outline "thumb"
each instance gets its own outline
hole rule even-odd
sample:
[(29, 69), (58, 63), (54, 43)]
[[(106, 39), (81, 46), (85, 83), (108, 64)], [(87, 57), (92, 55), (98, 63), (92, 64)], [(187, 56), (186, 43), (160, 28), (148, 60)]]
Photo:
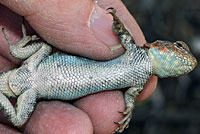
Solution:
[[(95, 59), (100, 59), (102, 60), (114, 58), (122, 54), (125, 50), (119, 45), (119, 41), (111, 30), (112, 20), (111, 16), (105, 13), (108, 13), (104, 10), (109, 7), (113, 7), (117, 9), (117, 14), (122, 21), (129, 30), (133, 37), (137, 45), (141, 45), (145, 43), (144, 37), (139, 27), (120, 0), (95, 0), (97, 1), (89, 0), (50, 0), (46, 1), (34, 0), (22, 0), (18, 1), (14, 0), (8, 0), (10, 1), (2, 0), (1, 3), (20, 15), (25, 17), (26, 19), (40, 36), (49, 43), (58, 48), (64, 51), (76, 54)], [(149, 89), (150, 92), (146, 96), (141, 98), (146, 98), (152, 93), (155, 88), (157, 78), (155, 78), (150, 80), (145, 89)]]
[[(65, 0), (61, 1), (55, 0), (44, 1), (34, 0), (28, 0), (30, 1), (23, 0), (19, 1), (11, 0), (9, 1), (3, 1), (2, 3), (20, 15), (25, 17), (25, 18), (38, 34), (45, 40), (56, 47), (64, 51), (77, 54), (95, 59), (108, 59), (113, 57), (110, 53), (110, 47), (120, 44), (111, 29), (112, 25), (112, 19), (110, 15), (106, 14), (106, 11), (99, 7), (94, 1), (90, 0)], [(117, 56), (123, 53), (123, 47), (118, 51), (120, 52)]]
[[(99, 3), (92, 0), (64, 0), (60, 1), (56, 0), (41, 1), (37, 0), (28, 0), (30, 1), (22, 0), (18, 1), (14, 0), (0, 2), (5, 5), (14, 11), (22, 16), (25, 16), (26, 19), (38, 34), (45, 40), (49, 43), (58, 48), (64, 51), (76, 54), (95, 59), (100, 59), (102, 60), (114, 58), (122, 54), (124, 51), (123, 47), (120, 45), (118, 40), (112, 31), (112, 17), (106, 13), (108, 12), (102, 8), (107, 8), (104, 3), (106, 2), (99, 1)], [(121, 1), (115, 3), (111, 1), (109, 6), (115, 6), (120, 8), (125, 9)], [(127, 11), (122, 14), (125, 16), (130, 16)]]

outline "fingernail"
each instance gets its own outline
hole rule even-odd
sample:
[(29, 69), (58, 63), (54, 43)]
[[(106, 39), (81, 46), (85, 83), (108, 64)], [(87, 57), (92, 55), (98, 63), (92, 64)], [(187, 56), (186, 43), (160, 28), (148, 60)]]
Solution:
[[(117, 37), (112, 30), (112, 21), (113, 23), (112, 16), (108, 14), (107, 15), (107, 11), (101, 8), (96, 4), (95, 5), (92, 14), (90, 18), (90, 27), (94, 33), (97, 39), (104, 43), (106, 45), (110, 47), (112, 51), (112, 48), (115, 48), (114, 52), (115, 50), (115, 53), (118, 49), (123, 49), (122, 46), (120, 48), (119, 45), (120, 43)], [(122, 50), (118, 50), (120, 51)], [(115, 47), (116, 46), (118, 47)]]

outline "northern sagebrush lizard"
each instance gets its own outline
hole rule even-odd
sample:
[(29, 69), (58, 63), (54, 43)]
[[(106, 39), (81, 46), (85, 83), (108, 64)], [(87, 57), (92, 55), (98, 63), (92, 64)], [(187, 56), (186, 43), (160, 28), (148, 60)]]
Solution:
[[(23, 125), (27, 120), (33, 111), (37, 100), (42, 99), (51, 99), (70, 100), (79, 98), (86, 95), (102, 91), (128, 87), (130, 88), (125, 93), (124, 97), (126, 105), (126, 110), (122, 113), (126, 116), (119, 122), (116, 123), (120, 125), (115, 132), (121, 132), (126, 128), (127, 128), (132, 116), (132, 112), (135, 105), (135, 101), (140, 92), (143, 90), (144, 85), (152, 75), (156, 75), (162, 78), (165, 77), (176, 77), (188, 73), (194, 69), (197, 64), (196, 58), (191, 53), (185, 43), (181, 41), (172, 42), (159, 40), (152, 43), (147, 43), (142, 47), (136, 46), (132, 37), (126, 29), (123, 24), (115, 14), (117, 12), (112, 8), (108, 9), (112, 11), (108, 13), (113, 16), (113, 30), (126, 50), (124, 54), (115, 59), (107, 61), (97, 61), (77, 56), (75, 56), (60, 52), (50, 55), (53, 48), (44, 42), (36, 42), (31, 44), (27, 44), (31, 41), (34, 41), (40, 39), (34, 35), (32, 36), (27, 36), (24, 26), (22, 24), (23, 39), (14, 45), (11, 44), (4, 30), (2, 30), (4, 35), (10, 46), (10, 53), (17, 59), (21, 59), (25, 60), (22, 65), (18, 68), (4, 72), (0, 74), (0, 110), (8, 120), (18, 127)], [(17, 103), (16, 107), (13, 107), (8, 98), (12, 98), (17, 98)]]

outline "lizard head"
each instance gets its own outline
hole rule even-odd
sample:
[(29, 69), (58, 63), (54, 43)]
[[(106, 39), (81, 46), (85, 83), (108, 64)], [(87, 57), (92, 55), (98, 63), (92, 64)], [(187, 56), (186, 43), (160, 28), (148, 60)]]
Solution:
[(195, 57), (193, 56), (188, 47), (187, 44), (181, 41), (177, 41), (173, 43), (168, 41), (161, 41), (159, 40), (152, 43), (148, 43), (143, 46), (146, 48), (148, 48), (148, 54), (150, 57), (153, 67), (153, 73), (158, 76), (162, 78), (165, 77), (174, 77), (189, 73), (190, 72), (197, 66), (197, 61)]

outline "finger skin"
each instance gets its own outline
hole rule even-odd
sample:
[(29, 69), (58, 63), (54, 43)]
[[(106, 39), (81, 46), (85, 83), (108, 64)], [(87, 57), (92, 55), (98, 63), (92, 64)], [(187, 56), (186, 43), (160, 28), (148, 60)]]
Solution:
[(24, 133), (33, 134), (93, 134), (93, 130), (91, 121), (86, 113), (75, 107), (74, 106), (64, 102), (56, 101), (50, 101), (46, 102), (42, 101), (44, 102), (39, 102), (36, 108), (34, 113), (33, 113), (31, 118), (27, 124), (24, 130)]
[(120, 121), (123, 117), (123, 115), (118, 112), (120, 111), (124, 111), (125, 109), (124, 101), (122, 92), (117, 90), (118, 91), (111, 91), (101, 92), (96, 94), (90, 95), (87, 97), (82, 98), (78, 100), (75, 102), (75, 106), (79, 107), (79, 108), (87, 113), (92, 120), (92, 122), (94, 129), (94, 133), (97, 134), (105, 134), (112, 133), (116, 128), (117, 130), (118, 125), (114, 124), (114, 120), (116, 122)]
[(16, 67), (16, 65), (11, 62), (4, 57), (0, 55), (0, 72), (2, 72), (12, 69)]
[(23, 134), (19, 132), (20, 131), (15, 130), (8, 126), (1, 124), (0, 125), (0, 134)]
[[(67, 5), (54, 0), (46, 1), (39, 4), (37, 0), (33, 0), (28, 2), (24, 0), (18, 1), (13, 0), (8, 1), (0, 1), (12, 10), (25, 17), (37, 33), (45, 40), (54, 46), (65, 51), (76, 54), (95, 59), (99, 59), (103, 60), (110, 59), (114, 58), (120, 55), (124, 52), (124, 48), (120, 48), (113, 56), (110, 51), (112, 47), (119, 43), (114, 33), (107, 31), (111, 31), (112, 18), (102, 15), (98, 18), (106, 18), (105, 23), (111, 25), (103, 27), (107, 32), (107, 37), (105, 40), (101, 33), (95, 32), (97, 31), (94, 26), (98, 27), (98, 24), (94, 24), (88, 25), (91, 20), (95, 7), (94, 1), (90, 0), (81, 1), (75, 0), (66, 0)], [(97, 124), (94, 129), (95, 133), (102, 132), (106, 132), (99, 126), (107, 125), (110, 129), (106, 129), (107, 132), (113, 131), (116, 126), (113, 122), (108, 122), (106, 125), (105, 122), (99, 122), (98, 118), (99, 119), (104, 118), (105, 114), (99, 112), (98, 105), (94, 104), (98, 104), (102, 106), (106, 109), (111, 109), (106, 112), (109, 119), (115, 119), (122, 118), (120, 114), (114, 114), (108, 111), (118, 111), (124, 108), (124, 103), (123, 99), (117, 99), (110, 104), (108, 103), (104, 103), (111, 100), (104, 98), (102, 99), (101, 95), (95, 94), (95, 99), (86, 99), (91, 96), (85, 97), (86, 101), (79, 101), (78, 99), (77, 105), (89, 115), (91, 120), (93, 124)], [(117, 0), (100, 0), (97, 2), (98, 8), (102, 8), (101, 12), (103, 12), (102, 10), (107, 8), (108, 5), (117, 8), (117, 14), (122, 21), (125, 25), (130, 31), (137, 45), (143, 45), (145, 42), (144, 36), (135, 21), (121, 2)], [(142, 100), (146, 98), (151, 95), (155, 88), (157, 80), (157, 77), (155, 77), (150, 79), (145, 87), (138, 100)], [(6, 28), (8, 27), (9, 37), (11, 37), (11, 41), (15, 42), (21, 38), (21, 34), (15, 33), (16, 29), (9, 31), (11, 26), (12, 27), (16, 25), (8, 25)], [(2, 52), (4, 55), (4, 57), (8, 56), (8, 59), (14, 62), (15, 64), (19, 64), (19, 62), (12, 59), (8, 52), (8, 47), (4, 49), (6, 54)], [(15, 24), (19, 24), (17, 30), (21, 31), (20, 30), (21, 21), (19, 16), (15, 14), (14, 18)], [(105, 94), (113, 96), (117, 98), (123, 97), (118, 92), (112, 91), (114, 92), (105, 92)], [(94, 109), (86, 104), (93, 102)], [(91, 116), (90, 113), (96, 113), (97, 116)], [(1, 46), (6, 44), (5, 39), (0, 46)], [(25, 126), (27, 133), (30, 128)], [(32, 121), (32, 125), (37, 122)], [(1, 42), (4, 40), (0, 38)], [(98, 19), (93, 21), (99, 21)], [(4, 24), (0, 24), (1, 27)], [(107, 41), (110, 44), (106, 44)], [(38, 113), (37, 116), (41, 116)], [(120, 106), (118, 107), (113, 107), (114, 106)], [(8, 22), (11, 20), (7, 20)]]

